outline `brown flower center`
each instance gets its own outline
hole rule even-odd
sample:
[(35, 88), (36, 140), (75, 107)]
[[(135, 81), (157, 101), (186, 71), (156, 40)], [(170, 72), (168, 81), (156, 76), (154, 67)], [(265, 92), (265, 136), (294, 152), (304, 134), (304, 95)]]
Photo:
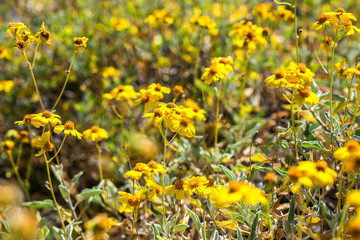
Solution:
[(283, 70), (282, 70), (279, 69), (275, 71), (275, 78), (278, 79), (284, 78), (285, 75)]
[(173, 91), (179, 94), (179, 93), (183, 93), (183, 87), (178, 85), (176, 85), (175, 87), (174, 85)]
[(78, 38), (74, 40), (74, 44), (78, 45), (82, 45), (83, 44), (83, 40), (79, 38)]
[(141, 99), (142, 103), (146, 103), (149, 102), (150, 98), (149, 100), (149, 96), (145, 95), (141, 97)]
[(301, 73), (306, 73), (306, 65), (303, 63), (299, 63), (298, 65), (298, 69), (299, 69)]
[(169, 102), (166, 106), (166, 107), (171, 109), (176, 107), (176, 104), (172, 102)]
[(157, 91), (161, 91), (161, 86), (162, 88), (161, 84), (156, 84), (155, 90)]
[(233, 193), (239, 191), (240, 189), (241, 184), (240, 183), (235, 181), (231, 181), (229, 184), (229, 193)]
[(158, 165), (155, 161), (151, 160), (147, 165), (152, 169), (156, 169)]
[(193, 111), (197, 113), (198, 111), (199, 113), (200, 108), (198, 106), (194, 106), (196, 107), (193, 107)]
[(350, 140), (346, 145), (348, 151), (350, 152), (354, 152), (359, 150), (359, 143), (355, 140)]
[(24, 41), (20, 41), (16, 43), (16, 46), (20, 49), (22, 49), (26, 47), (27, 45)]
[(190, 119), (186, 117), (184, 117), (180, 120), (180, 124), (185, 127), (187, 127), (189, 125), (190, 121)]
[(216, 67), (214, 66), (210, 66), (209, 70), (210, 74), (215, 75), (217, 72)]
[(122, 85), (118, 87), (118, 92), (123, 92), (125, 90), (124, 85), (123, 87)]
[(304, 88), (300, 90), (299, 91), (300, 96), (303, 96), (301, 97), (306, 98), (310, 96), (310, 92), (309, 88)]
[(291, 167), (289, 170), (289, 176), (291, 180), (296, 181), (302, 176), (302, 172), (300, 171), (298, 167)]
[(30, 124), (32, 120), (31, 114), (30, 116), (29, 114), (24, 116), (24, 121), (26, 124)]
[(214, 182), (212, 178), (208, 178), (207, 181), (208, 179), (208, 183), (205, 185), (208, 187), (213, 187), (214, 186)]
[(189, 182), (189, 187), (193, 189), (199, 187), (200, 185), (200, 180), (197, 178), (193, 178), (195, 179), (190, 179)]
[(67, 121), (64, 126), (65, 129), (68, 130), (74, 130), (74, 123), (71, 121)]
[(42, 37), (46, 40), (49, 40), (50, 36), (50, 32), (49, 32), (45, 30), (46, 31), (43, 31), (40, 33)]
[(182, 180), (177, 180), (174, 184), (174, 185), (177, 190), (182, 190), (183, 188), (184, 181)]
[(98, 133), (100, 129), (97, 125), (95, 125), (91, 127), (91, 132), (94, 133)]
[(319, 16), (318, 21), (318, 23), (321, 24), (328, 20), (328, 18), (326, 14), (324, 13), (323, 13)]
[(264, 36), (268, 36), (270, 33), (270, 29), (266, 27), (264, 29), (263, 27), (262, 35)]
[(140, 204), (140, 199), (136, 196), (131, 196), (128, 200), (128, 204), (131, 206), (136, 207)]
[(155, 109), (154, 114), (155, 117), (162, 117), (162, 113), (163, 114), (161, 110), (159, 109)]
[(318, 171), (322, 171), (324, 172), (326, 170), (327, 166), (327, 162), (325, 161), (317, 161), (316, 164), (316, 168)]
[(345, 10), (343, 8), (339, 8), (334, 11), (337, 13), (341, 13), (339, 14), (345, 13)]
[(46, 110), (42, 113), (42, 117), (49, 118), (51, 118), (52, 115), (53, 114)]

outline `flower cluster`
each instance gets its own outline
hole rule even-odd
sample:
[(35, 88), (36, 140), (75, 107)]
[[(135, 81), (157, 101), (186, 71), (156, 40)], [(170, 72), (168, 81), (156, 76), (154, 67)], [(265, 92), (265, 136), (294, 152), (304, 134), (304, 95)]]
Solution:
[(37, 38), (34, 36), (33, 36), (31, 32), (25, 24), (21, 22), (16, 23), (14, 22), (11, 23), (9, 23), (8, 29), (6, 32), (7, 37), (10, 37), (8, 36), (12, 35), (15, 41), (15, 45), (14, 46), (20, 49), (23, 49), (28, 46), (28, 44), (35, 42), (37, 42)]
[(233, 25), (233, 29), (230, 31), (229, 35), (232, 36), (232, 42), (236, 49), (236, 53), (239, 52), (245, 51), (246, 52), (250, 55), (255, 51), (257, 47), (264, 46), (266, 46), (267, 42), (265, 38), (264, 37), (264, 28), (258, 26), (253, 24), (251, 21), (247, 21), (243, 20), (242, 21)]
[(338, 149), (334, 154), (335, 159), (342, 161), (343, 163), (344, 170), (347, 172), (359, 172), (360, 168), (360, 144), (355, 140), (349, 140), (343, 148)]
[(312, 188), (319, 186), (323, 187), (328, 186), (332, 187), (337, 177), (337, 173), (332, 169), (328, 167), (326, 161), (321, 160), (316, 162), (308, 161), (303, 161), (299, 162), (299, 166), (289, 168), (289, 177), (290, 181), (294, 183), (291, 188), (292, 192), (296, 193), (300, 193), (301, 189), (301, 185)]
[(206, 68), (201, 78), (205, 83), (205, 84), (209, 85), (214, 82), (216, 82), (220, 80), (225, 78), (229, 73), (233, 73), (233, 69), (231, 65), (233, 64), (233, 60), (230, 56), (226, 58), (222, 57), (214, 58), (211, 63), (211, 67)]
[(254, 16), (258, 16), (262, 22), (263, 21), (280, 22), (283, 20), (291, 22), (294, 18), (294, 13), (285, 6), (282, 5), (278, 6), (277, 10), (276, 12), (275, 7), (273, 3), (259, 3), (253, 8), (252, 12)]
[(154, 11), (145, 18), (145, 22), (155, 27), (159, 27), (165, 24), (173, 24), (174, 20), (174, 19), (170, 14), (168, 9), (158, 9)]
[(209, 16), (201, 16), (201, 10), (197, 8), (193, 11), (195, 12), (193, 16), (190, 18), (189, 23), (185, 25), (185, 29), (186, 29), (191, 32), (195, 32), (197, 29), (197, 27), (204, 28), (202, 29), (207, 29), (211, 35), (215, 36), (218, 35), (218, 30), (216, 27), (216, 22), (212, 20), (211, 20)]

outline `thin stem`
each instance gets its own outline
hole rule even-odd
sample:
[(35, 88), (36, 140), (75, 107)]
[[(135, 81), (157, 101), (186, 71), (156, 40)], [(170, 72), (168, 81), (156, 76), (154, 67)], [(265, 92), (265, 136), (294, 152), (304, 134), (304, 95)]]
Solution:
[(21, 178), (20, 173), (19, 175), (18, 167), (15, 163), (11, 152), (8, 153), (10, 161), (11, 164), (17, 179), (22, 189), (24, 190), (27, 201), (31, 201), (31, 200), (28, 190), (26, 186)]
[(19, 167), (21, 159), (22, 151), (22, 147), (23, 143), (21, 142), (19, 146), (19, 150), (17, 155), (16, 166)]
[(49, 163), (57, 156), (63, 146), (64, 143), (66, 138), (66, 135), (65, 135), (61, 144), (58, 150), (57, 151), (54, 156), (49, 159), (48, 162)]
[(206, 206), (204, 206), (206, 204), (203, 204), (203, 235), (203, 239), (206, 240)]
[(294, 10), (294, 24), (295, 38), (296, 54), (296, 59), (298, 65), (299, 63), (299, 51), (298, 47), (299, 43), (299, 39), (297, 31), (297, 0), (295, 0), (295, 2), (293, 6)]
[(58, 103), (64, 91), (69, 78), (73, 62), (75, 57), (76, 51), (74, 51), (70, 65), (68, 71), (67, 69), (67, 74), (66, 79), (63, 86), (62, 90), (55, 103), (51, 110), (52, 111), (54, 110)]
[(170, 145), (170, 144), (176, 137), (178, 133), (174, 133), (176, 134), (172, 137), (172, 139), (166, 143), (166, 146)]
[[(163, 216), (164, 224), (166, 224), (166, 217), (165, 200), (165, 190), (164, 192), (165, 186), (165, 181), (164, 176), (163, 174), (161, 179), (163, 192), (162, 193), (162, 202)], [(164, 142), (163, 159), (163, 165), (165, 169), (166, 160), (166, 156), (167, 142), (166, 135), (167, 137), (168, 128), (166, 128), (164, 136), (163, 134), (162, 134)], [(162, 129), (160, 132), (162, 133)]]
[(219, 87), (217, 97), (216, 114), (215, 125), (214, 142), (215, 151), (218, 152), (218, 146), (217, 148), (218, 142), (218, 133), (219, 127), (218, 129), (219, 115), (220, 100), (221, 94), (222, 80), (220, 80), (219, 83)]
[(44, 155), (43, 155), (45, 159), (46, 166), (48, 178), (51, 194), (58, 214), (61, 222), (62, 227), (66, 240), (68, 240), (68, 238), (65, 227), (63, 220), (62, 215), (59, 208), (55, 195), (53, 188), (50, 172), (49, 164), (45, 152)]
[(34, 68), (36, 57), (36, 56), (40, 42), (39, 40), (38, 40), (35, 50), (32, 64), (32, 68)]
[(338, 201), (337, 208), (339, 212), (341, 209), (341, 207), (342, 203), (341, 205), (342, 193), (342, 189), (343, 173), (343, 165), (342, 165), (339, 178), (339, 184), (338, 197)]
[(241, 137), (242, 125), (242, 112), (241, 112), (243, 105), (244, 91), (246, 83), (246, 79), (248, 62), (249, 58), (247, 53), (248, 49), (246, 47), (244, 54), (244, 63), (242, 71), (243, 75), (240, 81), (240, 94), (239, 111), (239, 137)]
[[(292, 101), (291, 103), (291, 116), (292, 124), (294, 139), (295, 149), (296, 155), (296, 159), (298, 162), (299, 158), (298, 149), (297, 145), (296, 130), (295, 122), (294, 111), (294, 107)], [(291, 160), (290, 158), (289, 166), (291, 166)]]
[(98, 165), (99, 171), (100, 181), (104, 180), (103, 179), (102, 163), (101, 158), (101, 149), (99, 145), (98, 141), (96, 141), (96, 146), (98, 154)]
[(133, 231), (135, 227), (138, 215), (138, 207), (135, 209), (133, 222), (130, 235), (130, 240), (134, 239), (133, 238)]
[(43, 105), (39, 91), (37, 86), (35, 77), (33, 71), (32, 67), (29, 61), (28, 60), (24, 49), (22, 49), (22, 54), (30, 71), (35, 89), (37, 93), (42, 110), (44, 111), (45, 109)]
[[(335, 49), (336, 45), (336, 41), (335, 40), (332, 47), (331, 64), (331, 70), (329, 71), (330, 83), (330, 117), (331, 129), (332, 133), (334, 131), (333, 120), (333, 110), (332, 106), (333, 96), (333, 79), (334, 61)], [(335, 38), (336, 39), (337, 32), (336, 31)]]

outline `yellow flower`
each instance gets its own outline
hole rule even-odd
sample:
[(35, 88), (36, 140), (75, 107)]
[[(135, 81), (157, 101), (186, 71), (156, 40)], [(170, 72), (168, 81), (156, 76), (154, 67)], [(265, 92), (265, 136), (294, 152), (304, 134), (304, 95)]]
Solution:
[(143, 191), (139, 190), (136, 194), (133, 195), (129, 193), (120, 191), (117, 193), (121, 196), (115, 199), (123, 205), (119, 208), (119, 212), (121, 213), (124, 212), (129, 213), (134, 212), (135, 209), (139, 207), (140, 207), (141, 201), (145, 199), (146, 197), (146, 196)]
[(198, 105), (191, 99), (187, 99), (184, 104), (188, 109), (187, 116), (191, 119), (196, 118), (196, 121), (201, 122), (199, 121), (204, 121), (206, 120), (205, 113), (206, 115), (206, 111), (202, 109), (200, 109)]
[(115, 219), (108, 217), (106, 213), (102, 213), (97, 215), (96, 216), (85, 223), (85, 227), (87, 230), (85, 234), (86, 235), (86, 239), (91, 239), (95, 240), (100, 239), (108, 239), (108, 237), (106, 233), (110, 230), (111, 227), (117, 224), (117, 222)]
[(114, 28), (115, 28), (116, 31), (124, 31), (128, 29), (130, 29), (131, 25), (127, 18), (121, 18), (111, 17), (110, 21), (110, 25)]
[(77, 51), (79, 47), (85, 47), (86, 49), (87, 45), (88, 38), (84, 37), (75, 37), (74, 39), (73, 37), (74, 45), (74, 50)]
[(141, 89), (139, 93), (136, 94), (137, 101), (136, 99), (134, 103), (135, 106), (141, 104), (141, 103), (144, 104), (144, 113), (148, 113), (152, 107), (152, 109), (154, 109), (156, 108), (158, 99), (153, 93), (154, 91), (149, 90)]
[(154, 173), (156, 175), (159, 173), (163, 175), (167, 174), (166, 173), (166, 171), (163, 165), (161, 164), (156, 163), (154, 160), (151, 160), (151, 161), (147, 163), (147, 165), (151, 173)]
[(184, 188), (184, 181), (180, 179), (176, 181), (175, 181), (174, 185), (167, 186), (165, 189), (165, 193), (169, 196), (173, 196), (175, 193), (175, 197), (177, 200), (181, 200), (185, 198), (185, 195), (187, 195), (189, 196), (193, 194), (189, 191), (185, 191)]
[(37, 138), (33, 139), (32, 139), (31, 143), (32, 147), (40, 149), (40, 151), (34, 156), (40, 156), (46, 153), (46, 152), (50, 152), (54, 150), (54, 146), (53, 145), (50, 141), (50, 131), (42, 133), (42, 136), (38, 136)]
[(72, 121), (68, 121), (63, 125), (59, 125), (54, 128), (54, 132), (58, 134), (59, 134), (63, 131), (66, 136), (70, 134), (73, 136), (79, 138), (77, 139), (81, 139), (82, 138), (82, 134), (77, 131), (74, 127), (74, 123)]
[(19, 136), (20, 134), (20, 141), (23, 143), (29, 143), (29, 136), (28, 138), (29, 133), (28, 131), (22, 130), (21, 129)]
[(311, 106), (319, 104), (319, 98), (315, 93), (311, 92), (309, 88), (301, 88), (303, 89), (298, 90), (294, 93), (293, 102), (299, 106), (300, 108), (304, 103), (304, 101), (307, 105)]
[(287, 86), (285, 87), (292, 87), (290, 88), (300, 89), (305, 87), (309, 87), (312, 83), (312, 79), (315, 75), (309, 68), (308, 69), (304, 63), (302, 63), (296, 64), (293, 60), (286, 69), (286, 78), (288, 82)]
[(313, 187), (313, 183), (311, 179), (307, 176), (304, 175), (302, 169), (297, 166), (289, 168), (289, 169), (288, 173), (290, 181), (291, 181), (294, 183), (292, 187), (291, 186), (291, 191), (294, 193), (300, 193), (301, 191), (301, 185), (303, 185), (307, 187)]
[(32, 116), (33, 115), (28, 114), (26, 115), (25, 115), (22, 121), (17, 121), (14, 123), (20, 125), (24, 125), (24, 124), (28, 125), (32, 124), (34, 127), (38, 128), (42, 126), (42, 123), (38, 120), (34, 120)]
[(131, 171), (127, 171), (124, 175), (123, 174), (124, 178), (129, 178), (139, 180), (142, 178), (143, 173), (139, 171), (133, 170), (129, 170)]
[(360, 147), (359, 143), (355, 140), (351, 140), (346, 143), (345, 147), (339, 149), (335, 151), (334, 156), (335, 159), (340, 160), (342, 161), (344, 165), (344, 171), (349, 172), (353, 171), (358, 172), (360, 167)]
[(9, 59), (11, 58), (9, 54), (9, 52), (4, 46), (0, 46), (0, 59)]
[(108, 67), (105, 67), (102, 73), (102, 76), (106, 79), (110, 77), (120, 77), (121, 75), (121, 71), (112, 66)]
[(329, 168), (326, 162), (326, 161), (321, 160), (321, 161), (314, 162), (310, 161), (303, 161), (299, 162), (299, 168), (302, 172), (303, 176), (310, 178), (313, 184), (313, 186), (321, 186), (323, 187), (328, 186), (332, 187), (337, 177), (337, 173), (333, 169)]
[(281, 69), (277, 69), (276, 71), (275, 69), (275, 74), (265, 79), (265, 82), (267, 86), (274, 88), (279, 88), (286, 87), (288, 83), (286, 79), (285, 78), (285, 71)]
[(342, 73), (343, 76), (346, 76), (347, 79), (350, 79), (354, 74), (358, 76), (360, 76), (360, 70), (356, 68), (349, 68), (345, 69)]
[(88, 129), (83, 132), (83, 135), (85, 139), (97, 142), (101, 141), (108, 138), (108, 135), (105, 129), (101, 128), (96, 125), (95, 125)]
[(215, 184), (213, 179), (211, 178), (207, 178), (207, 183), (206, 183), (202, 193), (207, 196), (209, 196), (213, 194), (218, 192), (219, 191), (221, 187), (220, 186)]
[(185, 93), (184, 92), (183, 87), (179, 85), (175, 85), (173, 89), (174, 93), (178, 95)]
[[(49, 36), (51, 36), (50, 32), (45, 29), (45, 25), (43, 21), (40, 31), (40, 33), (39, 34), (42, 46), (44, 46), (45, 43), (48, 46), (50, 46), (51, 42), (51, 37)], [(38, 34), (34, 35), (37, 37)]]
[(133, 170), (131, 170), (125, 173), (124, 176), (125, 178), (129, 178), (139, 180), (142, 178), (143, 174), (148, 175), (150, 175), (151, 171), (147, 164), (141, 163), (136, 163), (136, 165)]
[(136, 97), (136, 93), (131, 85), (120, 85), (112, 90), (110, 93), (106, 93), (102, 95), (103, 98), (113, 100), (119, 101), (135, 99)]
[(334, 67), (337, 73), (339, 79), (340, 79), (346, 75), (343, 74), (345, 69), (346, 59), (340, 59), (342, 60), (338, 63), (336, 63), (335, 62)]
[(163, 87), (161, 84), (157, 84), (153, 83), (148, 86), (148, 89), (155, 98), (159, 100), (162, 99), (163, 99), (163, 94), (169, 94), (171, 91), (171, 89), (167, 87)]
[(3, 91), (6, 93), (8, 93), (12, 90), (15, 85), (14, 81), (10, 80), (4, 80), (0, 81), (0, 92)]
[(227, 72), (230, 73), (234, 73), (233, 70), (232, 66), (233, 62), (233, 60), (231, 56), (227, 56), (229, 57), (224, 58), (226, 57), (219, 57), (212, 60), (212, 62), (215, 62), (216, 61), (220, 63), (220, 64), (224, 64), (224, 66)]
[(174, 20), (170, 15), (169, 10), (165, 9), (158, 9), (154, 11), (149, 15), (145, 18), (145, 22), (155, 27), (159, 27), (163, 24), (171, 24), (175, 21)]
[(323, 13), (318, 17), (318, 21), (314, 23), (310, 29), (313, 30), (322, 31), (325, 27), (326, 26), (334, 27), (338, 25), (339, 21), (339, 20), (334, 12), (329, 12), (327, 13)]
[(347, 222), (345, 229), (346, 234), (352, 236), (349, 238), (346, 239), (353, 240), (359, 240), (360, 238), (360, 215), (357, 215), (353, 217)]
[(206, 83), (204, 84), (210, 85), (211, 83), (219, 81), (220, 79), (224, 79), (228, 72), (226, 69), (224, 64), (220, 64), (220, 63), (216, 61), (212, 63), (212, 64), (210, 67), (206, 68), (202, 76), (201, 75), (201, 80), (202, 80)]
[(354, 190), (353, 190), (347, 193), (346, 199), (346, 203), (348, 206), (352, 206), (355, 207), (357, 212), (360, 210), (360, 190), (358, 189)]
[(146, 185), (150, 190), (147, 197), (149, 201), (154, 201), (156, 200), (156, 196), (162, 196), (163, 192), (163, 190), (162, 186), (158, 185), (154, 180), (150, 178), (150, 179), (147, 180)]
[(231, 181), (228, 187), (224, 187), (220, 189), (217, 193), (211, 195), (211, 199), (212, 203), (214, 203), (217, 208), (223, 208), (228, 206), (234, 203), (239, 203), (243, 201), (247, 204), (251, 205), (259, 202), (263, 204), (267, 202), (265, 195), (261, 190), (246, 183), (241, 182)]
[[(41, 113), (36, 114), (32, 114), (31, 116), (33, 120), (31, 123), (36, 127), (39, 126), (36, 122), (39, 122), (40, 126), (42, 126), (42, 127), (48, 124), (51, 124), (53, 127), (57, 125), (62, 123), (60, 119), (60, 116), (46, 110)], [(35, 122), (35, 126), (34, 124)]]
[(6, 153), (9, 154), (10, 154), (15, 147), (15, 142), (10, 140), (7, 140), (1, 143), (1, 151)]
[(161, 109), (163, 108), (156, 108), (154, 112), (152, 113), (145, 113), (143, 116), (143, 118), (147, 118), (150, 117), (146, 122), (145, 124), (148, 126), (149, 125), (152, 123), (153, 123), (155, 127), (160, 128), (162, 127), (162, 123), (165, 119), (165, 112)]
[(172, 121), (173, 124), (172, 125), (170, 129), (173, 132), (177, 132), (179, 135), (191, 138), (195, 135), (195, 128), (191, 120), (187, 117), (183, 117), (180, 119), (174, 118)]
[(187, 192), (191, 192), (197, 194), (203, 194), (204, 190), (208, 183), (208, 181), (205, 177), (201, 176), (196, 176), (198, 177), (193, 177), (184, 181), (184, 190)]

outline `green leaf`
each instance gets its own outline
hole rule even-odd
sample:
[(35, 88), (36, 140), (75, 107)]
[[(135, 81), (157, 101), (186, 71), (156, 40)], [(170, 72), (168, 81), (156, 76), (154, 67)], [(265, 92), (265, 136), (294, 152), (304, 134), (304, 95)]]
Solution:
[(284, 140), (279, 141), (279, 146), (280, 144), (281, 148), (285, 149), (289, 149), (290, 147), (289, 143), (287, 142), (289, 141), (282, 139)]
[(192, 211), (186, 206), (185, 207), (187, 211), (190, 215), (190, 216), (194, 222), (196, 227), (197, 227), (197, 229), (202, 236), (201, 226), (201, 223), (199, 218), (196, 213), (195, 213)]
[(155, 226), (158, 224), (154, 224), (152, 221), (149, 225), (151, 225), (151, 226), (153, 230), (153, 238), (154, 240), (158, 239), (159, 233), (158, 226)]
[(59, 187), (60, 192), (63, 198), (66, 199), (67, 199), (70, 193), (70, 190), (66, 187), (64, 185), (60, 184)]
[(175, 233), (181, 231), (182, 231), (188, 228), (189, 226), (186, 224), (179, 224), (175, 226), (174, 231)]
[(239, 222), (244, 224), (245, 222), (243, 216), (242, 217), (241, 213), (235, 212), (231, 212), (225, 209), (221, 209), (220, 211), (224, 214), (233, 219)]
[(99, 195), (104, 193), (104, 191), (100, 189), (93, 188), (91, 189), (86, 189), (82, 190), (80, 194), (79, 194), (82, 199), (86, 199), (90, 197), (95, 195)]
[(75, 175), (71, 180), (71, 184), (73, 185), (77, 183), (79, 179), (83, 174), (83, 172), (81, 171)]
[(243, 239), (240, 229), (237, 227), (236, 226), (237, 232), (237, 240), (243, 240)]
[(323, 151), (327, 151), (329, 150), (325, 149), (321, 143), (317, 141), (303, 141), (299, 144), (303, 147), (306, 148), (310, 148), (319, 150)]
[(47, 199), (42, 201), (38, 201), (26, 202), (22, 203), (23, 206), (34, 208), (47, 208), (56, 209), (54, 204), (53, 200)]
[(257, 213), (256, 216), (252, 224), (251, 228), (251, 232), (249, 236), (248, 240), (255, 240), (255, 239), (257, 236), (257, 228), (259, 216)]
[(219, 234), (217, 230), (216, 229), (213, 235), (212, 240), (218, 240), (219, 238)]
[(162, 230), (164, 227), (164, 220), (163, 213), (156, 209), (155, 208), (153, 205), (152, 201), (150, 204), (150, 209), (152, 213), (159, 221), (161, 225)]
[(291, 226), (293, 221), (294, 220), (295, 212), (295, 199), (293, 195), (291, 198), (289, 212), (288, 220), (290, 224)]
[(236, 177), (234, 173), (226, 167), (223, 165), (220, 166), (222, 170), (223, 170), (225, 174), (229, 179), (229, 181), (235, 181), (236, 179)]
[(281, 168), (275, 167), (274, 168), (274, 169), (277, 173), (283, 177), (287, 177), (288, 176), (286, 171), (279, 169)]

